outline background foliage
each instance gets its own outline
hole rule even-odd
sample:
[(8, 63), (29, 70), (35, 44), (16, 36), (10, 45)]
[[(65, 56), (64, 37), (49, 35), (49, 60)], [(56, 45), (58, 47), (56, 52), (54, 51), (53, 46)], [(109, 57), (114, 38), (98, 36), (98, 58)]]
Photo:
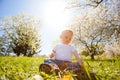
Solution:
[(0, 29), (4, 30), (3, 31), (3, 36), (2, 34), (1, 38), (3, 42), (1, 45), (2, 45), (1, 47), (5, 48), (5, 51), (9, 53), (11, 50), (11, 52), (13, 51), (18, 57), (21, 53), (22, 54), (25, 56), (32, 56), (38, 52), (40, 52), (41, 44), (40, 30), (41, 22), (33, 17), (23, 13), (21, 14), (16, 16), (12, 16), (6, 17), (1, 20)]

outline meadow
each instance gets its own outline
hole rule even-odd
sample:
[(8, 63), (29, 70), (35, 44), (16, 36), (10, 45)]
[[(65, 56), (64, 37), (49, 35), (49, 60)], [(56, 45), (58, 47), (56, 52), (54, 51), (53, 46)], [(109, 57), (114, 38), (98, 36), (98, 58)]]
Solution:
[[(5, 56), (1, 56), (0, 59), (0, 80), (36, 80), (34, 77), (36, 75), (41, 75), (39, 71), (39, 65), (43, 62), (44, 58), (45, 57), (13, 57)], [(95, 73), (95, 76), (97, 80), (120, 80), (120, 58), (114, 58), (112, 59), (105, 59), (97, 60), (99, 59), (95, 60), (86, 59), (82, 60), (84, 61), (86, 71), (89, 71)], [(57, 76), (49, 75), (42, 73), (44, 76), (44, 80), (55, 80)], [(40, 78), (40, 76), (38, 77)], [(41, 79), (38, 79), (39, 80)]]

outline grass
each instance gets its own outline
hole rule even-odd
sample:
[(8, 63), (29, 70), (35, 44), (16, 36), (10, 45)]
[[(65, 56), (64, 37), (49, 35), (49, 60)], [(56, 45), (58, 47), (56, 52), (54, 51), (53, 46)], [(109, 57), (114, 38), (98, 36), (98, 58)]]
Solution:
[(39, 70), (38, 72), (40, 63), (44, 62), (43, 61), (43, 58), (41, 57), (30, 57), (32, 58), (28, 57), (0, 57), (0, 80), (2, 79), (3, 80), (19, 80), (17, 79), (21, 80), (25, 80), (31, 78), (33, 78), (31, 77), (37, 74), (39, 75)]
[(87, 69), (88, 70), (94, 72), (96, 74), (96, 78), (99, 80), (120, 80), (120, 58), (115, 58), (113, 59), (109, 59), (95, 60), (84, 60), (85, 65)]
[[(27, 80), (32, 80), (34, 75), (40, 75), (39, 70), (39, 65), (43, 62), (44, 58), (42, 57), (15, 57), (1, 56), (0, 59), (0, 80), (24, 80), (29, 79)], [(89, 71), (90, 71), (96, 74), (96, 76), (97, 80), (120, 80), (120, 58), (115, 58), (113, 59), (107, 59), (97, 60), (93, 60), (87, 59), (83, 60), (85, 65), (86, 70)], [(49, 78), (46, 78), (46, 80), (53, 80), (56, 78), (53, 78), (54, 76), (45, 75)]]

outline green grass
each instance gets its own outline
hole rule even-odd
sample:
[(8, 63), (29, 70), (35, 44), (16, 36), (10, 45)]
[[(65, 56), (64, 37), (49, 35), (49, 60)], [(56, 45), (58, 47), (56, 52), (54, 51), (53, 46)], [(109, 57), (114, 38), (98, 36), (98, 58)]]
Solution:
[(115, 58), (113, 59), (109, 59), (95, 60), (84, 60), (85, 68), (87, 68), (87, 70), (95, 73), (96, 74), (96, 78), (99, 80), (120, 80), (120, 58)]
[(41, 57), (35, 57), (37, 58), (33, 57), (0, 57), (0, 80), (2, 79), (5, 80), (19, 80), (17, 79), (21, 80), (25, 80), (29, 78), (33, 78), (31, 77), (34, 76), (36, 74), (40, 75), (39, 74), (39, 67), (40, 63), (44, 62), (43, 61), (43, 58)]
[[(2, 57), (1, 55), (0, 60), (0, 80), (25, 80), (29, 79), (27, 80), (32, 80), (32, 77), (35, 75), (40, 75), (39, 70), (39, 65), (43, 62), (44, 58), (42, 57), (10, 57), (6, 56), (5, 58), (4, 56)], [(99, 80), (120, 80), (120, 58), (115, 58), (113, 59), (109, 59), (95, 60), (91, 60), (87, 59), (83, 60), (85, 65), (86, 70), (89, 71), (94, 72), (96, 74), (96, 78)], [(54, 76), (50, 77), (47, 74), (46, 77), (47, 75), (50, 79), (49, 80), (54, 80), (54, 78), (52, 79), (51, 78)]]

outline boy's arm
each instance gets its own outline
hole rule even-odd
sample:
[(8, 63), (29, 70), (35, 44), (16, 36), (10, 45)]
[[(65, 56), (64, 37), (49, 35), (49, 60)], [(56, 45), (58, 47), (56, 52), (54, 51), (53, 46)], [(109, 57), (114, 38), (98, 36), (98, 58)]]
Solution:
[(82, 59), (76, 50), (74, 53), (74, 55), (76, 58), (80, 66), (84, 66), (83, 65)]
[(50, 58), (53, 58), (55, 55), (55, 51), (53, 50), (50, 55)]

